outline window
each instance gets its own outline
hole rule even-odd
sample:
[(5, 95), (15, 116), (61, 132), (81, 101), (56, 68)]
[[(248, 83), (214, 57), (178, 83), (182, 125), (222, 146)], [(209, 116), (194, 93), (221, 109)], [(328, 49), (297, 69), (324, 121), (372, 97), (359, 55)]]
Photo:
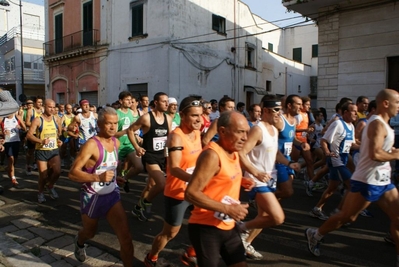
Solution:
[(293, 51), (293, 60), (298, 62), (302, 62), (302, 48), (294, 48)]
[(266, 91), (268, 92), (272, 92), (272, 87), (271, 89), (272, 84), (271, 81), (267, 80), (266, 83)]
[(246, 43), (246, 62), (245, 66), (249, 68), (255, 68), (256, 64), (255, 59), (255, 52), (256, 52), (255, 48), (256, 48), (253, 44), (249, 43)]
[(93, 45), (93, 3), (92, 1), (88, 1), (83, 4), (83, 44), (84, 46)]
[(131, 9), (132, 19), (131, 17), (132, 25), (132, 32), (131, 36), (133, 37), (136, 36), (140, 36), (144, 35), (144, 3), (141, 1), (136, 1), (135, 3), (131, 4)]
[(63, 50), (63, 14), (59, 14), (54, 17), (55, 22), (55, 28), (54, 26), (55, 34), (55, 53), (61, 53)]
[(221, 34), (226, 34), (226, 19), (223, 17), (213, 14), (212, 15), (212, 29)]
[(15, 70), (15, 57), (11, 57), (10, 60), (10, 70), (13, 71)]
[(96, 91), (92, 91), (90, 92), (80, 92), (80, 96), (79, 100), (83, 99), (87, 99), (88, 100), (90, 104), (92, 104), (96, 106), (98, 106), (98, 92)]
[(65, 104), (66, 103), (65, 98), (65, 93), (57, 93), (57, 103), (61, 104)]
[(268, 50), (271, 52), (273, 52), (273, 44), (272, 43), (268, 43)]
[(387, 88), (390, 88), (399, 91), (399, 81), (398, 77), (399, 71), (399, 56), (394, 56), (396, 57), (389, 57), (387, 58), (388, 64), (388, 81)]
[(32, 63), (30, 62), (26, 62), (25, 60), (24, 64), (24, 68), (27, 69), (31, 69), (32, 67)]
[(318, 57), (318, 45), (316, 44), (314, 45), (312, 45), (312, 59), (314, 57)]
[(33, 69), (38, 69), (38, 63), (33, 63)]
[(137, 98), (137, 100), (143, 95), (148, 95), (148, 83), (143, 83), (139, 84), (129, 84), (127, 85), (128, 89), (128, 91), (132, 93), (133, 96)]

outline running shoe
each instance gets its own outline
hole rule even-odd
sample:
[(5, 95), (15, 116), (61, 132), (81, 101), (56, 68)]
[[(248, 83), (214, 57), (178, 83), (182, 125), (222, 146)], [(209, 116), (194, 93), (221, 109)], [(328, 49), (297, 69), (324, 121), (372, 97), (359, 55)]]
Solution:
[(43, 193), (39, 193), (38, 196), (38, 201), (39, 203), (43, 203), (46, 202), (46, 199)]
[(83, 262), (85, 261), (87, 256), (86, 257), (85, 244), (83, 247), (79, 247), (78, 242), (78, 236), (76, 235), (74, 240), (74, 244), (75, 248), (74, 251), (74, 255), (77, 260), (81, 262)]
[(148, 253), (145, 257), (144, 261), (143, 262), (146, 267), (156, 267), (157, 265), (157, 261), (153, 261), (149, 259), (149, 255)]
[(59, 197), (58, 193), (55, 191), (54, 186), (53, 188), (49, 189), (51, 188), (48, 188), (50, 197), (55, 200), (56, 199), (60, 198)]
[(329, 217), (324, 214), (322, 210), (315, 207), (315, 208), (312, 209), (309, 213), (310, 216), (317, 218), (321, 220), (325, 220), (324, 221), (328, 219)]
[(191, 245), (190, 247), (188, 247), (182, 255), (181, 257), (181, 261), (184, 265), (192, 267), (198, 267), (197, 262), (196, 254), (194, 249)]
[(304, 182), (306, 194), (311, 197), (312, 195), (313, 197), (312, 191), (312, 187), (310, 187), (309, 181), (306, 181)]
[(327, 186), (324, 182), (319, 182), (315, 183), (312, 189), (312, 191), (317, 191), (325, 189)]
[(256, 260), (260, 260), (263, 259), (263, 255), (254, 249), (254, 248), (251, 244), (247, 244), (249, 245), (245, 246), (246, 257), (250, 259)]
[(249, 235), (249, 232), (242, 232), (241, 235), (241, 239), (244, 245), (244, 247), (248, 244), (247, 241), (246, 241)]
[(361, 211), (360, 214), (361, 216), (366, 217), (370, 217), (368, 218), (374, 217), (372, 213), (366, 209), (365, 209)]
[(140, 205), (144, 210), (144, 214), (147, 219), (150, 218), (151, 214), (152, 203), (148, 202), (145, 202), (143, 198), (141, 198), (139, 203)]
[(316, 256), (320, 256), (320, 252), (319, 248), (320, 246), (320, 241), (317, 240), (314, 236), (316, 229), (308, 228), (305, 231), (305, 237), (307, 241), (308, 247), (309, 252)]
[(388, 231), (385, 237), (384, 236), (384, 241), (390, 244), (395, 246), (395, 242), (391, 236), (391, 233), (389, 232)]
[(146, 221), (148, 220), (146, 216), (145, 217), (145, 213), (144, 209), (137, 205), (135, 205), (132, 211), (132, 214), (137, 217), (139, 221)]
[(11, 180), (12, 184), (13, 187), (17, 187), (19, 184), (16, 178), (14, 176)]
[(32, 167), (33, 170), (36, 171), (38, 170), (37, 164), (33, 164)]

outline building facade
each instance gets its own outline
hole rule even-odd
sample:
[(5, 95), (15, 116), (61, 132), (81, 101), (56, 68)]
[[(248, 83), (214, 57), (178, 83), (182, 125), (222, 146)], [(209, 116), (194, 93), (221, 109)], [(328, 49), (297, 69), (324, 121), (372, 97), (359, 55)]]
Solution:
[(316, 0), (312, 1), (285, 1), (284, 5), (288, 8), (316, 20), (319, 28), (319, 49), (317, 102), (319, 106), (327, 107), (330, 114), (341, 97), (349, 97), (356, 101), (357, 96), (364, 95), (373, 100), (378, 91), (384, 88), (399, 90), (399, 18), (398, 5), (395, 1), (373, 0), (356, 0), (352, 1), (326, 0)]
[[(276, 94), (281, 95), (293, 93), (307, 95), (311, 93), (311, 76), (317, 75), (317, 60), (311, 58), (311, 46), (317, 43), (317, 27), (310, 25), (301, 27), (282, 29), (253, 14), (247, 5), (237, 0), (222, 0), (217, 2), (208, 0), (125, 0), (111, 1), (101, 0), (83, 1), (78, 5), (65, 1), (48, 0), (48, 25), (45, 60), (48, 67), (49, 94), (57, 100), (75, 103), (81, 98), (98, 98), (97, 104), (101, 105), (114, 102), (121, 91), (129, 90), (137, 97), (144, 95), (152, 96), (157, 92), (162, 91), (180, 100), (191, 94), (201, 95), (205, 99), (219, 98), (228, 95), (247, 104), (258, 103), (264, 94)], [(86, 30), (83, 22), (87, 21), (84, 5), (92, 2), (93, 10), (93, 31), (98, 31), (95, 44), (89, 47), (80, 44), (78, 48), (65, 51), (67, 35)], [(297, 57), (293, 61), (292, 50), (302, 45), (308, 49), (296, 53)], [(58, 15), (63, 13), (62, 28), (56, 23)], [(58, 48), (61, 38), (63, 49)], [(87, 50), (85, 54), (78, 54)]]
[[(12, 3), (8, 6), (0, 6), (0, 86), (10, 91), (17, 100), (22, 93), (28, 97), (40, 95), (44, 95), (45, 90), (44, 65), (42, 60), (45, 22), (44, 13), (44, 6), (34, 4), (27, 2), (22, 2), (21, 13), (19, 5)], [(21, 44), (21, 37), (20, 16), (22, 16), (22, 47)], [(24, 67), (22, 72), (21, 64)], [(22, 73), (24, 78), (22, 80)]]

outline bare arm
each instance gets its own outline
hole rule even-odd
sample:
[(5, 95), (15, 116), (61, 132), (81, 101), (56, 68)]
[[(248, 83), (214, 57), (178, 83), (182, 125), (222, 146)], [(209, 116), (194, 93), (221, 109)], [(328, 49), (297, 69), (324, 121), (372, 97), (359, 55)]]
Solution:
[(207, 132), (203, 135), (202, 142), (202, 146), (205, 147), (217, 133), (217, 123), (218, 119), (215, 119), (211, 124)]
[(390, 153), (382, 149), (385, 138), (388, 134), (385, 127), (381, 121), (377, 120), (373, 120), (368, 127), (367, 135), (369, 139), (369, 156), (372, 160), (377, 161), (384, 162), (399, 159), (399, 149), (395, 149)]
[(34, 143), (38, 143), (44, 145), (49, 142), (48, 139), (43, 139), (45, 140), (40, 139), (33, 134), (36, 134), (37, 129), (40, 125), (40, 118), (35, 118), (32, 122), (29, 130), (27, 134), (27, 139), (32, 142)]
[(33, 112), (32, 109), (28, 109), (27, 112), (25, 123), (27, 127), (30, 127), (31, 125), (31, 117)]
[(186, 190), (185, 195), (185, 200), (195, 205), (195, 206), (214, 211), (222, 212), (228, 215), (232, 218), (236, 220), (243, 220), (248, 212), (247, 210), (248, 204), (237, 204), (229, 205), (213, 200), (203, 193), (204, 188), (215, 175), (219, 172), (220, 168), (219, 163), (219, 158), (215, 151), (208, 149), (201, 153), (197, 161), (196, 169), (193, 174), (190, 182)]
[(262, 176), (262, 182), (265, 178), (263, 177), (266, 173), (259, 171), (249, 160), (247, 156), (247, 155), (255, 146), (259, 145), (262, 141), (262, 131), (259, 127), (255, 126), (254, 126), (249, 131), (247, 140), (244, 145), (241, 151), (239, 151), (240, 165), (241, 163), (242, 168), (251, 174), (259, 179), (258, 176)]
[(365, 121), (361, 121), (356, 125), (355, 134), (355, 138), (360, 141), (361, 141), (361, 137), (363, 130), (366, 125), (366, 122)]
[(130, 141), (135, 149), (138, 156), (141, 156), (143, 153), (144, 155), (145, 150), (139, 146), (135, 137), (135, 132), (139, 129), (144, 128), (148, 128), (150, 125), (150, 115), (147, 113), (142, 116), (130, 126), (127, 130), (127, 134)]
[[(180, 165), (182, 158), (182, 151), (180, 150), (176, 150), (172, 151), (169, 151), (169, 157), (167, 161), (167, 165), (169, 170), (170, 170), (171, 175), (178, 178), (179, 179), (184, 181), (189, 182), (191, 178), (191, 174), (188, 173), (180, 167)], [(175, 147), (182, 147), (183, 143), (180, 136), (176, 134), (172, 133), (168, 135), (168, 139), (166, 145), (168, 148)]]
[(107, 182), (112, 181), (114, 175), (114, 171), (107, 171), (99, 175), (95, 174), (90, 174), (82, 170), (85, 165), (89, 162), (91, 166), (94, 166), (99, 156), (98, 146), (94, 140), (88, 140), (81, 148), (81, 152), (77, 155), (76, 159), (70, 169), (68, 176), (70, 180), (83, 183), (88, 182)]
[(26, 131), (26, 126), (21, 116), (17, 116), (17, 118), (20, 124), (21, 129), (24, 131)]

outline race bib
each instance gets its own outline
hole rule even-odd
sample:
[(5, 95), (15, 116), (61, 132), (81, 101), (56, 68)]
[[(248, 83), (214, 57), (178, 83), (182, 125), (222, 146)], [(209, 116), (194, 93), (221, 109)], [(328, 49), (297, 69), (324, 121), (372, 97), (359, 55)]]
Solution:
[(269, 181), (267, 182), (267, 186), (274, 189), (275, 187), (276, 189), (277, 181), (277, 170), (273, 170), (270, 175), (271, 177)]
[(302, 137), (307, 137), (307, 134), (309, 133), (305, 132), (302, 132)]
[(285, 142), (284, 145), (284, 155), (288, 156), (290, 155), (292, 151), (292, 147), (293, 143), (291, 142)]
[(377, 169), (376, 174), (376, 180), (381, 183), (389, 183), (390, 181), (391, 171), (389, 169), (385, 169), (386, 168), (382, 169)]
[(166, 143), (167, 137), (168, 136), (165, 136), (161, 137), (157, 137), (153, 138), (153, 150), (156, 151), (160, 151), (164, 149)]
[(350, 140), (345, 140), (344, 143), (343, 150), (342, 148), (342, 153), (350, 153), (350, 149), (352, 145), (352, 142), (354, 141)]
[(44, 148), (52, 149), (56, 148), (56, 140), (54, 139), (50, 139), (48, 144), (46, 145), (41, 146)]
[(186, 171), (187, 173), (192, 174), (195, 169), (195, 165), (194, 167), (187, 168)]
[[(216, 211), (214, 214), (214, 217), (218, 219), (223, 221), (224, 222), (233, 222), (234, 220), (226, 214), (225, 213)], [(228, 205), (235, 204), (240, 204), (240, 202), (239, 201), (234, 199), (229, 196), (225, 195), (221, 201), (221, 202)]]

